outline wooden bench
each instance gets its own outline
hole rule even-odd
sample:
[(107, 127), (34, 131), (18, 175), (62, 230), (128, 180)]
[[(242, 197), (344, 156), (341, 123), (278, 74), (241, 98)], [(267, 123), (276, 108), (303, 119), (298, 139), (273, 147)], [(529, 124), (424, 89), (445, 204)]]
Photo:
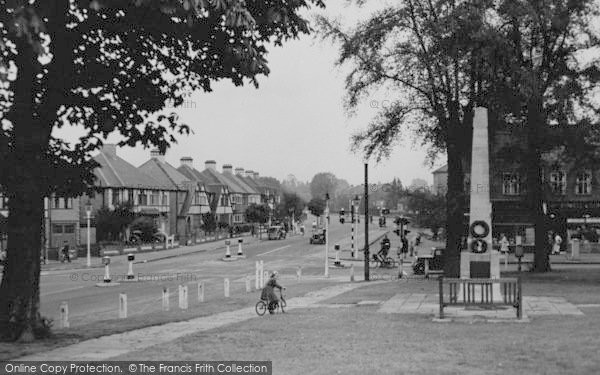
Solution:
[[(444, 318), (443, 308), (447, 306), (484, 306), (488, 307), (495, 306), (511, 306), (516, 308), (517, 319), (522, 319), (522, 291), (521, 278), (483, 279), (465, 279), (447, 278), (439, 277), (439, 315), (440, 319)], [(501, 299), (494, 300), (493, 284), (500, 284), (500, 289)], [(444, 284), (448, 285), (448, 300), (444, 300)], [(458, 295), (462, 289), (462, 296)]]

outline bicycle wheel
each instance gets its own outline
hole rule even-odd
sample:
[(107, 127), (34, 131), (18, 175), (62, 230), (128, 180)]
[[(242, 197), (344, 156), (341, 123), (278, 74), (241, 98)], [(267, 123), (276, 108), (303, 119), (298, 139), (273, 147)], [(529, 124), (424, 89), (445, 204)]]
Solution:
[(390, 268), (394, 268), (398, 265), (396, 265), (396, 261), (393, 258), (389, 257), (386, 260), (387, 266)]
[(373, 259), (369, 261), (369, 267), (372, 268), (378, 268), (380, 266), (380, 262), (377, 260), (373, 260)]
[(255, 307), (256, 312), (259, 316), (263, 316), (265, 314), (267, 310), (267, 306), (265, 302), (261, 300), (262, 301), (257, 302), (257, 303)]

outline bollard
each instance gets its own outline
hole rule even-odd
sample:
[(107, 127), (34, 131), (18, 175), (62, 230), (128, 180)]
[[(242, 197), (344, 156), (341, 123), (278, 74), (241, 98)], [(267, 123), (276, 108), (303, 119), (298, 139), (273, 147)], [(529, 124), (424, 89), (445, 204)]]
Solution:
[(354, 264), (351, 264), (350, 269), (350, 282), (354, 282), (355, 281)]
[(163, 311), (169, 311), (169, 289), (167, 288), (163, 288), (162, 299), (162, 305)]
[(260, 282), (259, 284), (261, 289), (263, 287), (265, 282), (264, 273), (264, 262), (262, 259), (260, 262)]
[(238, 239), (238, 249), (237, 256), (240, 257), (244, 257), (243, 253), (242, 248), (243, 239), (239, 238), (241, 239)]
[(60, 305), (59, 309), (60, 311), (60, 323), (59, 328), (68, 328), (70, 327), (69, 320), (69, 316), (68, 318), (69, 313), (68, 309), (68, 305), (66, 301), (63, 301)]
[(339, 267), (340, 265), (341, 267), (340, 256), (340, 246), (339, 244), (335, 244), (334, 246), (335, 252), (335, 260), (334, 265)]
[(122, 319), (127, 318), (127, 295), (123, 293), (122, 293), (120, 294), (119, 295), (119, 318)]
[(225, 278), (224, 281), (224, 296), (225, 298), (229, 298), (230, 294), (230, 283), (228, 278)]
[(251, 292), (251, 278), (248, 274), (245, 279), (246, 288), (246, 292), (249, 293)]
[(225, 241), (226, 247), (226, 251), (225, 258), (231, 258), (230, 245), (230, 241), (228, 240)]
[(299, 265), (296, 272), (297, 280), (300, 280), (302, 276), (302, 267), (300, 266)]
[(186, 286), (179, 285), (179, 308), (184, 310), (188, 308), (188, 287)]
[(103, 258), (103, 263), (105, 266), (105, 271), (104, 280), (103, 278), (104, 283), (110, 283), (111, 281), (109, 267), (110, 261), (110, 257), (106, 256), (104, 257)]
[(129, 280), (134, 279), (133, 266), (133, 262), (135, 258), (133, 254), (128, 254), (128, 256), (127, 258), (129, 263), (128, 268), (127, 279)]
[(258, 290), (260, 289), (260, 262), (258, 261), (256, 261), (255, 268), (255, 289)]
[(200, 282), (199, 284), (198, 282), (198, 302), (203, 303), (205, 299), (204, 297), (205, 293), (205, 289), (204, 282)]

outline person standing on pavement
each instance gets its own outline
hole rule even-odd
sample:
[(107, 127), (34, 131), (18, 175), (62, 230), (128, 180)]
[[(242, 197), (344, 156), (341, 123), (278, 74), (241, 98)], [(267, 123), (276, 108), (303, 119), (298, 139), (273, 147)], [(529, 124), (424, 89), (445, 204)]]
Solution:
[(505, 234), (501, 234), (500, 245), (500, 250), (502, 253), (507, 254), (509, 250), (509, 242)]
[(552, 254), (560, 254), (560, 250), (562, 242), (562, 238), (561, 237), (557, 232), (554, 238), (554, 241), (552, 250)]

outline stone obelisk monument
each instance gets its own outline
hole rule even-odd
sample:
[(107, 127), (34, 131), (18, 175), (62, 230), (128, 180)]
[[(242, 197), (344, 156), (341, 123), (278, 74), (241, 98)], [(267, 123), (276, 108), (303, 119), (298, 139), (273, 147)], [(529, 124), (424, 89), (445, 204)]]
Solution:
[[(461, 252), (461, 261), (460, 274), (461, 278), (489, 278), (496, 279), (500, 278), (499, 251), (492, 249), (492, 208), (490, 198), (490, 179), (488, 133), (488, 123), (487, 108), (477, 107), (474, 114), (471, 165), (470, 203), (469, 232), (466, 249)], [(493, 297), (500, 296), (499, 284), (494, 284)]]

